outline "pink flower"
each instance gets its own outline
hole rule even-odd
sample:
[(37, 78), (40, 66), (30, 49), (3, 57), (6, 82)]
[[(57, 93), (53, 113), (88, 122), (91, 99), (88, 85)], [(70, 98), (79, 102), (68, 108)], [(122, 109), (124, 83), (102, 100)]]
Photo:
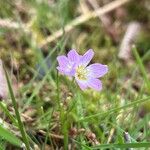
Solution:
[(68, 57), (64, 56), (58, 56), (57, 61), (58, 59), (59, 67), (56, 68), (62, 73), (66, 75), (73, 76), (74, 76), (76, 81), (81, 89), (84, 90), (88, 88), (89, 87), (94, 89), (98, 91), (100, 91), (102, 88), (102, 84), (100, 80), (98, 78), (102, 77), (103, 76), (108, 72), (108, 68), (107, 65), (104, 65), (97, 63), (92, 64), (88, 66), (88, 65), (93, 57), (94, 55), (94, 54), (93, 50), (90, 49), (82, 56), (78, 54), (75, 50), (71, 50), (68, 54)]
[(75, 72), (75, 68), (76, 64), (79, 60), (81, 56), (74, 50), (70, 50), (68, 54), (67, 53), (67, 57), (63, 55), (62, 56), (58, 56), (57, 59), (59, 66), (56, 68), (60, 71), (59, 72), (65, 75), (72, 76), (74, 76)]

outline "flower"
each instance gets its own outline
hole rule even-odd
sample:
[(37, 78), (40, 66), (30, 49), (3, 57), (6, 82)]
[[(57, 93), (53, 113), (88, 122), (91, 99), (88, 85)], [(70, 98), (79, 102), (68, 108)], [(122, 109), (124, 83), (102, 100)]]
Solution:
[(58, 56), (57, 59), (59, 66), (56, 68), (60, 71), (59, 72), (65, 75), (72, 76), (74, 76), (75, 72), (75, 68), (76, 64), (79, 60), (81, 56), (74, 50), (70, 50), (68, 54), (67, 53), (67, 57), (63, 55), (62, 56)]
[(60, 72), (66, 75), (73, 76), (74, 76), (76, 81), (81, 89), (84, 90), (88, 88), (89, 87), (94, 89), (98, 91), (100, 91), (102, 88), (102, 84), (100, 80), (98, 78), (102, 77), (103, 76), (108, 72), (108, 68), (107, 65), (104, 65), (99, 63), (95, 63), (88, 66), (88, 65), (93, 57), (94, 55), (94, 53), (92, 49), (90, 49), (82, 56), (78, 54), (75, 50), (71, 50), (67, 56), (69, 57), (63, 56), (58, 56), (57, 58), (59, 65), (60, 66), (56, 68), (60, 71)]

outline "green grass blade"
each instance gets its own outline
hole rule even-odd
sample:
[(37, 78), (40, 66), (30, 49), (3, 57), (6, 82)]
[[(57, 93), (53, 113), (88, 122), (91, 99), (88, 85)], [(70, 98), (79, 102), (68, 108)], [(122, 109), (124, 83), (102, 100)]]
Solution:
[(0, 150), (4, 150), (3, 149), (0, 145)]
[(145, 148), (149, 148), (150, 146), (150, 142), (145, 142), (147, 143), (131, 143), (117, 144), (103, 144), (92, 147), (92, 149), (107, 148), (122, 148), (120, 149), (125, 148), (143, 148), (141, 147)]
[(16, 120), (10, 113), (6, 106), (4, 106), (4, 105), (1, 101), (0, 103), (0, 107), (4, 112), (10, 119), (15, 125), (16, 126), (18, 126), (18, 124)]
[(12, 133), (8, 131), (8, 130), (4, 128), (0, 125), (0, 136), (6, 140), (7, 141), (16, 146), (21, 147), (22, 143), (23, 142)]
[(147, 73), (143, 64), (142, 60), (139, 55), (135, 46), (133, 46), (132, 51), (133, 49), (133, 53), (136, 59), (137, 63), (139, 66), (139, 68), (142, 74), (145, 81), (145, 85), (146, 84), (148, 89), (150, 90), (150, 80), (148, 78)]
[(30, 146), (28, 140), (27, 135), (25, 131), (23, 123), (22, 123), (20, 115), (18, 109), (16, 100), (13, 92), (11, 84), (9, 79), (8, 74), (5, 68), (4, 69), (7, 82), (10, 95), (13, 105), (13, 106), (15, 110), (16, 118), (17, 119), (19, 128), (24, 142), (27, 150), (30, 150)]
[(145, 102), (150, 100), (150, 95), (149, 97), (138, 100), (135, 101), (125, 105), (125, 106), (120, 107), (111, 109), (106, 112), (99, 113), (85, 117), (78, 120), (79, 121), (84, 121), (97, 117), (104, 115), (107, 115), (113, 113), (122, 109), (125, 109), (129, 107), (135, 106), (137, 104)]
[(87, 145), (80, 143), (82, 142), (77, 142), (79, 141), (73, 139), (73, 141), (82, 147), (84, 147), (85, 150), (91, 150), (92, 148), (87, 146)]

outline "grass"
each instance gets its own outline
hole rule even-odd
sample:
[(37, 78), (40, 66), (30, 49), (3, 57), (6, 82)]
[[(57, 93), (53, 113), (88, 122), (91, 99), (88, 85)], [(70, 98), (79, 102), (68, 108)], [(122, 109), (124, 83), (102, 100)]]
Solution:
[(0, 129), (1, 137), (4, 137), (2, 138), (8, 141), (12, 144), (17, 146), (20, 147), (22, 146), (22, 143), (20, 139), (18, 138), (12, 133), (6, 129), (1, 125), (0, 124)]
[[(149, 67), (150, 45), (142, 39), (145, 43), (138, 42), (132, 50), (133, 56), (131, 65), (127, 65), (118, 59), (118, 47), (120, 41), (115, 43), (105, 31), (101, 23), (98, 18), (92, 19), (76, 27), (70, 32), (57, 39), (43, 47), (39, 49), (39, 43), (43, 42), (50, 35), (58, 31), (71, 22), (77, 17), (82, 14), (79, 1), (71, 1), (67, 0), (57, 1), (33, 1), (26, 0), (19, 3), (6, 1), (0, 3), (0, 18), (4, 20), (10, 18), (14, 21), (25, 25), (30, 32), (24, 32), (23, 28), (15, 29), (6, 27), (0, 28), (0, 42), (1, 48), (0, 59), (2, 59), (7, 69), (6, 76), (9, 92), (9, 97), (0, 102), (0, 118), (3, 122), (0, 125), (0, 149), (6, 150), (20, 150), (25, 143), (24, 148), (28, 150), (37, 148), (41, 150), (54, 149), (87, 149), (132, 149), (148, 150), (150, 146), (150, 128), (149, 124), (150, 116), (150, 95)], [(71, 48), (75, 48), (81, 54), (85, 53), (90, 48), (94, 49), (95, 55), (91, 63), (95, 62), (109, 65), (109, 71), (107, 75), (101, 79), (103, 84), (103, 88), (101, 92), (97, 92), (91, 89), (84, 91), (80, 90), (75, 81), (65, 76), (59, 74), (56, 69), (57, 64), (56, 57), (67, 53)], [(11, 76), (10, 72), (14, 72), (18, 82), (17, 95), (13, 94), (16, 93)], [(124, 29), (125, 26), (121, 20), (116, 20), (121, 24)], [(146, 49), (143, 54), (140, 50), (146, 46)], [(127, 16), (126, 22), (133, 16)], [(125, 133), (128, 133), (128, 139), (125, 138)], [(116, 15), (112, 13), (112, 20)], [(50, 67), (46, 64), (49, 60)], [(121, 34), (125, 32), (120, 29)], [(147, 24), (142, 25), (147, 27)], [(123, 37), (120, 35), (120, 39)]]
[(18, 127), (21, 133), (23, 141), (24, 141), (25, 145), (27, 150), (31, 150), (30, 149), (29, 141), (28, 141), (26, 132), (23, 124), (21, 120), (20, 114), (18, 110), (17, 103), (13, 92), (9, 77), (8, 78), (8, 74), (6, 70), (4, 68), (7, 82), (10, 95), (12, 102), (15, 112), (16, 118), (18, 123)]
[(133, 52), (135, 56), (137, 62), (139, 66), (139, 68), (142, 74), (145, 81), (145, 85), (146, 84), (148, 89), (150, 90), (150, 81), (149, 81), (147, 73), (143, 63), (142, 62), (142, 61), (139, 55), (135, 46), (133, 46)]

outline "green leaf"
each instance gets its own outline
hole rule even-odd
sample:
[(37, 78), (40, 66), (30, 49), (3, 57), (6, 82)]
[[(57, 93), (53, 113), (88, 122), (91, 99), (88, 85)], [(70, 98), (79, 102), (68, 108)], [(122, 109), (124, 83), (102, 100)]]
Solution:
[(16, 120), (13, 116), (9, 111), (6, 106), (5, 106), (3, 102), (0, 102), (0, 107), (4, 112), (11, 120), (17, 127), (18, 125), (18, 124)]
[(147, 73), (142, 60), (140, 57), (140, 55), (139, 55), (137, 50), (135, 46), (133, 46), (132, 51), (133, 49), (133, 53), (135, 57), (140, 70), (143, 76), (145, 83), (146, 84), (148, 89), (150, 90), (150, 82), (148, 78), (148, 73)]
[(122, 148), (120, 149), (125, 148), (143, 148), (141, 147), (145, 148), (149, 148), (150, 146), (150, 142), (145, 142), (147, 143), (131, 143), (117, 144), (103, 144), (92, 147), (92, 149), (107, 148)]
[(142, 99), (140, 99), (135, 101), (120, 107), (111, 109), (106, 112), (103, 112), (92, 115), (87, 116), (78, 120), (79, 122), (84, 121), (90, 120), (90, 119), (104, 115), (108, 115), (118, 111), (124, 109), (135, 106), (135, 105), (140, 104), (146, 102), (150, 100), (150, 96), (147, 97)]
[(25, 144), (27, 150), (30, 150), (30, 146), (27, 136), (27, 134), (24, 127), (23, 123), (22, 123), (20, 115), (17, 104), (13, 91), (9, 77), (7, 72), (5, 68), (4, 69), (6, 78), (9, 91), (13, 106), (15, 110), (15, 112), (16, 118), (18, 122), (18, 126), (21, 134), (22, 136), (22, 138)]
[(10, 132), (6, 129), (0, 125), (0, 136), (6, 140), (7, 141), (16, 146), (21, 147), (22, 143), (23, 142), (12, 133)]

